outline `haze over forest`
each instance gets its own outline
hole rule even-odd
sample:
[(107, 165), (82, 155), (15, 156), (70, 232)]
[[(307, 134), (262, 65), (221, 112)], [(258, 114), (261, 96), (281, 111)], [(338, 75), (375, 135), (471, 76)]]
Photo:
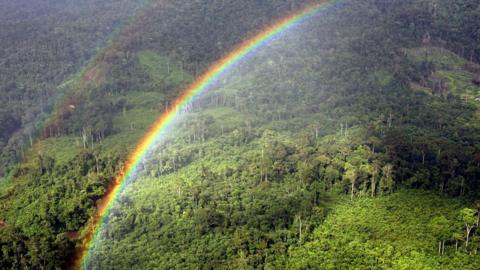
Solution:
[[(261, 0), (86, 0), (0, 1), (0, 269), (480, 269), (480, 2), (476, 0)], [(273, 24), (318, 4), (316, 11), (262, 44), (226, 69), (176, 115), (129, 176), (124, 177), (129, 157), (160, 116), (174, 107), (175, 100), (218, 61), (229, 57), (240, 45)], [(102, 204), (111, 200), (111, 207), (101, 215)], [(118, 179), (126, 178), (120, 191)]]

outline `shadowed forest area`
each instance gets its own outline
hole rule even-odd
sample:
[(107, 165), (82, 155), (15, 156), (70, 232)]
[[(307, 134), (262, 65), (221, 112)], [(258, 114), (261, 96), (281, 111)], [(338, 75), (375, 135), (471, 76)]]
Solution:
[[(480, 269), (480, 182), (480, 4), (477, 0), (335, 1), (316, 15), (260, 49), (232, 69), (206, 93), (195, 99), (141, 167), (138, 177), (118, 196), (85, 269)], [(63, 1), (49, 0), (36, 3), (20, 1), (0, 3), (0, 114), (0, 253), (0, 269), (64, 269), (70, 266), (74, 251), (80, 246), (88, 223), (95, 214), (96, 205), (142, 135), (188, 84), (238, 44), (273, 22), (315, 1), (241, 1), (227, 0), (203, 1)]]

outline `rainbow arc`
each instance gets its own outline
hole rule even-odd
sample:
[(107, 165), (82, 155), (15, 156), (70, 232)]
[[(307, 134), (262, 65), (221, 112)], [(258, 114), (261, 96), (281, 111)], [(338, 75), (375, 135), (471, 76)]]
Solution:
[(210, 87), (223, 75), (243, 59), (249, 55), (253, 54), (255, 50), (266, 45), (279, 36), (284, 33), (330, 6), (337, 1), (319, 1), (291, 14), (276, 22), (268, 26), (249, 39), (245, 41), (235, 48), (229, 53), (215, 63), (202, 75), (198, 78), (190, 85), (172, 102), (170, 107), (159, 117), (139, 142), (112, 183), (111, 187), (107, 191), (102, 200), (98, 205), (96, 214), (88, 225), (86, 231), (81, 248), (78, 248), (72, 269), (77, 269), (86, 268), (91, 257), (103, 226), (117, 198), (125, 188), (127, 184), (134, 176), (139, 166), (147, 155), (161, 138), (168, 131), (180, 114), (192, 101), (196, 97), (203, 93)]

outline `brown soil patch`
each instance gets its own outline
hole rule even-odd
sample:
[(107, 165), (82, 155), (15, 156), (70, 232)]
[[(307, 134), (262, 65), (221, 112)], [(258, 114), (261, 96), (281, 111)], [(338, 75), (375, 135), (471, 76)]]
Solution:
[(77, 239), (79, 235), (79, 231), (69, 231), (64, 234), (68, 237), (68, 238), (72, 240)]
[(99, 70), (98, 66), (96, 66), (86, 72), (83, 77), (84, 80), (87, 81), (93, 81), (98, 79), (99, 77)]

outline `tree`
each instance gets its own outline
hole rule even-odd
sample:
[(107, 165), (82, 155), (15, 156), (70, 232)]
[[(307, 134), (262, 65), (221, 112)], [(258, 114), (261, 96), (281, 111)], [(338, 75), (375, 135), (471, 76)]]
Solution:
[(381, 163), (377, 160), (376, 160), (372, 163), (371, 168), (371, 181), (370, 185), (371, 193), (371, 197), (374, 197), (376, 193), (377, 178), (381, 167)]
[(465, 247), (468, 248), (469, 241), (471, 232), (476, 226), (477, 219), (475, 215), (476, 213), (475, 209), (469, 208), (463, 208), (460, 212), (460, 217), (464, 224), (465, 228)]
[(344, 179), (350, 182), (350, 196), (352, 201), (354, 197), (355, 186), (358, 175), (357, 170), (354, 166), (347, 162), (346, 164), (345, 162), (345, 171), (343, 176), (343, 180)]
[(393, 175), (393, 167), (391, 164), (387, 164), (383, 166), (382, 171), (382, 177), (381, 177), (379, 185), (380, 189), (380, 193), (382, 194), (386, 192), (391, 192), (393, 188), (394, 184)]
[(451, 235), (451, 226), (450, 221), (444, 216), (443, 215), (439, 216), (433, 217), (429, 224), (430, 229), (438, 241), (438, 252), (439, 256), (444, 254), (445, 242)]

